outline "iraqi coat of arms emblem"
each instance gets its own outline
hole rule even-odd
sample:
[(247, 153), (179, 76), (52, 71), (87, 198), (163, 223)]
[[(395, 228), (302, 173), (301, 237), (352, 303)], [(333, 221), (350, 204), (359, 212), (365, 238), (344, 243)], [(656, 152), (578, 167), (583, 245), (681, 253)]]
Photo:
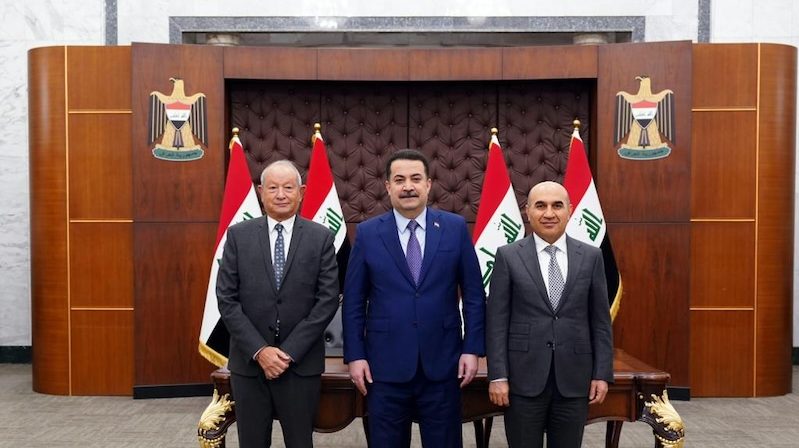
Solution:
[(672, 150), (663, 139), (672, 143), (676, 143), (674, 116), (674, 93), (667, 89), (653, 94), (651, 88), (651, 79), (647, 76), (639, 76), (634, 78), (640, 82), (640, 87), (636, 94), (620, 91), (616, 96), (614, 144), (618, 144), (626, 135), (627, 139), (618, 150), (619, 156), (626, 159), (637, 160), (657, 159), (667, 157)]
[(152, 150), (154, 156), (159, 159), (171, 161), (192, 161), (203, 157), (204, 152), (198, 141), (207, 147), (207, 115), (205, 94), (197, 93), (187, 97), (184, 90), (184, 80), (177, 78), (169, 78), (174, 85), (171, 94), (167, 95), (154, 90), (150, 95), (148, 144), (156, 143)]

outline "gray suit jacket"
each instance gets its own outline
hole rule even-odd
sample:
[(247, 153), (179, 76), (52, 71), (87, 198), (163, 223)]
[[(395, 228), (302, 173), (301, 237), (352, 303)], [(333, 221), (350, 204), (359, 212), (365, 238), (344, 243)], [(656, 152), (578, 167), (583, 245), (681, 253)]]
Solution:
[(551, 365), (554, 365), (558, 390), (564, 397), (577, 397), (588, 396), (592, 378), (613, 382), (613, 352), (612, 331), (603, 261), (601, 250), (567, 237), (568, 273), (564, 291), (557, 311), (552, 309), (540, 269), (533, 236), (524, 239), (500, 248), (497, 252), (487, 305), (486, 343), (489, 379), (508, 378), (511, 393), (531, 397), (539, 395), (546, 385)]
[[(323, 332), (338, 308), (338, 275), (332, 231), (323, 226), (297, 216), (287, 257), (281, 290), (276, 289), (266, 216), (241, 222), (229, 228), (218, 276), (216, 289), (220, 314), (231, 336), (230, 341), (229, 369), (234, 373), (251, 376), (257, 375), (262, 369), (252, 357), (264, 345), (277, 346), (291, 356), (294, 362), (290, 368), (302, 376), (319, 375), (324, 371), (324, 349)], [(275, 340), (275, 330), (278, 317), (280, 322), (279, 342)]]

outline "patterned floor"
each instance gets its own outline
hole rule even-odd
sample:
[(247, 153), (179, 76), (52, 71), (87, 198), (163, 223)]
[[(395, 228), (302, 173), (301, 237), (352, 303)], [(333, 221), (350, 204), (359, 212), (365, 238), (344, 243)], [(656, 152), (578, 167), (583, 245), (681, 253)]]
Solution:
[[(197, 421), (209, 398), (194, 398), (137, 400), (121, 397), (66, 397), (38, 394), (31, 391), (31, 366), (23, 364), (0, 364), (0, 447), (50, 448), (63, 447), (197, 447), (196, 434)], [(673, 402), (687, 425), (686, 447), (763, 448), (794, 448), (799, 446), (799, 367), (793, 366), (793, 393), (782, 397), (738, 399), (697, 399), (687, 402)], [(343, 431), (331, 434), (315, 434), (315, 447), (353, 448), (366, 446), (360, 423), (356, 421)], [(650, 447), (654, 444), (649, 427), (643, 423), (624, 424), (620, 446), (626, 448)], [(583, 446), (587, 448), (604, 447), (604, 423), (587, 427)], [(491, 441), (491, 447), (506, 447), (501, 419), (495, 423)], [(474, 447), (472, 425), (464, 425), (465, 447)], [(228, 438), (228, 447), (238, 447), (234, 425)], [(283, 446), (277, 424), (273, 447)], [(413, 447), (419, 447), (418, 431), (414, 430)]]

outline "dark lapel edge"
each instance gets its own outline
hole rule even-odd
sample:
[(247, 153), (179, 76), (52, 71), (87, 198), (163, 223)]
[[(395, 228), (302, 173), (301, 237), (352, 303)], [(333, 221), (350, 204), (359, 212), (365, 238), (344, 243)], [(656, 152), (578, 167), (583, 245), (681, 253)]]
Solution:
[(380, 217), (380, 234), (387, 251), (391, 256), (398, 267), (407, 280), (413, 285), (415, 285), (402, 249), (399, 238), (396, 222), (392, 210)]

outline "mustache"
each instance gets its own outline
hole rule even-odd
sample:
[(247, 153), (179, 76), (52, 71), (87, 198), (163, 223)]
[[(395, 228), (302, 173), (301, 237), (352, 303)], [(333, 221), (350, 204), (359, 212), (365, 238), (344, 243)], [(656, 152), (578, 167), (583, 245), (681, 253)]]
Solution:
[(411, 198), (420, 196), (415, 192), (404, 192), (399, 195), (400, 198)]

